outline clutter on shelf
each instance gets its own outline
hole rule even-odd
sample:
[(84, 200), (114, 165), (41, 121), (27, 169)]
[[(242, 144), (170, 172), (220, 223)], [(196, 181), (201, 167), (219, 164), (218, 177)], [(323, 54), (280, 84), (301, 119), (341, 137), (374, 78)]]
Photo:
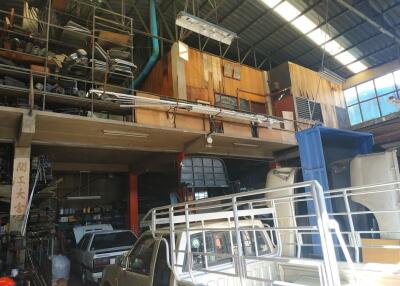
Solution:
[[(134, 52), (133, 39), (133, 26), (122, 24), (126, 21), (134, 21), (122, 15), (106, 13), (98, 8), (102, 5), (94, 2), (70, 1), (53, 1), (50, 12), (47, 1), (28, 1), (20, 10), (15, 9), (11, 18), (12, 4), (7, 5), (6, 10), (0, 11), (0, 18), (4, 18), (6, 23), (0, 36), (0, 90), (5, 91), (0, 98), (0, 105), (30, 108), (28, 97), (33, 85), (34, 103), (34, 108), (62, 112), (71, 112), (71, 108), (79, 108), (78, 114), (86, 116), (92, 115), (96, 112), (110, 112), (117, 111), (118, 115), (127, 114), (126, 110), (108, 102), (96, 103), (102, 99), (96, 98), (91, 98), (87, 91), (93, 88), (122, 89), (128, 90), (134, 77), (137, 68), (133, 61)], [(67, 96), (77, 97), (69, 102)], [(78, 21), (81, 16), (89, 21)], [(58, 96), (66, 96), (62, 101)]]

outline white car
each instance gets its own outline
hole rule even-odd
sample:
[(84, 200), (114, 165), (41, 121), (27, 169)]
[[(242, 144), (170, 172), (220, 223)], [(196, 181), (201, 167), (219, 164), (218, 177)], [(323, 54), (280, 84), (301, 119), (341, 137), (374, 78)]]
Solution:
[(72, 257), (74, 265), (78, 265), (82, 283), (85, 284), (89, 282), (93, 282), (97, 283), (101, 281), (103, 269), (107, 266), (115, 263), (117, 257), (123, 255), (131, 249), (137, 239), (133, 232), (129, 230), (99, 230), (101, 231), (92, 232), (84, 234), (73, 253)]

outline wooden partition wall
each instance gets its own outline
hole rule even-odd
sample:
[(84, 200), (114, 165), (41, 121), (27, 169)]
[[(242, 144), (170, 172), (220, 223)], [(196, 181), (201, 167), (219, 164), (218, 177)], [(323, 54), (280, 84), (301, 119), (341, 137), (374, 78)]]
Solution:
[(267, 96), (268, 92), (267, 75), (265, 71), (242, 65), (236, 62), (226, 60), (214, 55), (209, 54), (189, 47), (182, 43), (175, 43), (168, 55), (160, 59), (149, 75), (140, 89), (146, 91), (180, 99), (220, 106), (261, 113), (267, 113)]
[[(273, 114), (280, 117), (286, 112), (292, 112), (296, 120), (311, 122), (304, 117), (304, 107), (308, 104), (311, 109), (314, 109), (313, 102), (318, 103), (320, 107), (321, 117), (324, 125), (328, 127), (340, 128), (347, 124), (343, 118), (347, 118), (347, 113), (341, 84), (334, 83), (320, 76), (320, 74), (312, 70), (290, 62), (287, 62), (270, 71), (270, 82), (272, 93), (272, 100)], [(296, 98), (307, 99), (303, 104), (300, 108)]]

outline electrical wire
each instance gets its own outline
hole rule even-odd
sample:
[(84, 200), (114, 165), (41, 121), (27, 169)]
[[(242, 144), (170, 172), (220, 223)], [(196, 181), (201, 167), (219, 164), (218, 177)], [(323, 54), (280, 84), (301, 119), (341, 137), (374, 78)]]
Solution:
[[(329, 14), (329, 0), (326, 0), (325, 15), (325, 24), (327, 28), (326, 27), (325, 40), (323, 46), (323, 50), (320, 69), (321, 71), (324, 69), (326, 50), (327, 36), (329, 36), (329, 18), (328, 20)], [(313, 121), (315, 110), (316, 103), (319, 95), (320, 88), (322, 77), (322, 75), (319, 75), (319, 78), (316, 92), (315, 97), (313, 95), (313, 107), (310, 114), (310, 121)]]

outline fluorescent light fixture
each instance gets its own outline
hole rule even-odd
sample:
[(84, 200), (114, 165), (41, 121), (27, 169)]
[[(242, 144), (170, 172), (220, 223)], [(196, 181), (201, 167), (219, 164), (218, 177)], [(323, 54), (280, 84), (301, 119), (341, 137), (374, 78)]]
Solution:
[(268, 6), (268, 7), (273, 8), (278, 4), (283, 1), (279, 0), (261, 0), (261, 2), (262, 2)]
[(102, 196), (98, 196), (94, 195), (95, 196), (71, 196), (65, 198), (68, 200), (97, 200), (102, 198)]
[(146, 138), (150, 135), (149, 134), (133, 132), (129, 132), (113, 130), (103, 130), (103, 134), (105, 135), (118, 136), (135, 137), (136, 138)]
[(311, 32), (312, 33), (307, 34), (307, 37), (312, 40), (312, 41), (318, 45), (321, 45), (325, 43), (331, 39), (328, 34), (323, 31), (322, 29), (318, 28)]
[(310, 19), (303, 15), (296, 19), (291, 23), (294, 27), (304, 34), (306, 34), (311, 31), (317, 27)]
[(324, 78), (329, 81), (338, 84), (342, 84), (345, 80), (344, 78), (330, 70), (324, 67), (324, 68), (319, 71), (319, 75), (320, 74), (322, 78)]
[(239, 147), (244, 147), (253, 148), (257, 148), (260, 146), (255, 144), (242, 143), (234, 142), (233, 145)]
[(347, 65), (347, 68), (351, 70), (354, 73), (358, 73), (367, 69), (368, 67), (360, 61), (356, 61), (358, 62), (355, 62), (351, 64)]
[(237, 38), (237, 34), (220, 26), (214, 24), (203, 19), (182, 11), (178, 13), (176, 20), (176, 25), (189, 30), (195, 32), (204, 36), (225, 44), (230, 45), (235, 38)]
[(348, 64), (353, 62), (357, 60), (356, 59), (352, 54), (347, 51), (345, 51), (341, 53), (335, 56), (335, 57), (338, 61), (344, 65), (348, 65)]
[(289, 22), (301, 14), (301, 12), (291, 4), (287, 1), (283, 1), (283, 2), (274, 8), (275, 13), (276, 12), (283, 18), (287, 21)]
[(327, 52), (333, 56), (337, 54), (338, 54), (344, 50), (344, 49), (337, 41), (333, 40), (329, 42), (328, 42), (323, 45), (323, 47), (326, 51)]

